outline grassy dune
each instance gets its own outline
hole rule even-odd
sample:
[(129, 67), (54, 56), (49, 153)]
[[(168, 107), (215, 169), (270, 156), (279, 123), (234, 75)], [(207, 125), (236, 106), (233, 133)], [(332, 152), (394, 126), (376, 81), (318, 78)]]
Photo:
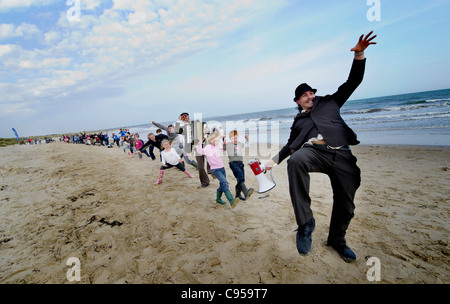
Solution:
[(0, 147), (6, 147), (6, 146), (18, 144), (18, 142), (16, 138), (0, 138)]

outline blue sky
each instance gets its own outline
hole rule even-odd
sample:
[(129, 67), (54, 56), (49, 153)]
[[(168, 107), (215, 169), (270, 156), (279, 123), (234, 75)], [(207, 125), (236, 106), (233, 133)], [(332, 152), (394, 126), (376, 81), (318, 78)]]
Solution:
[[(371, 1), (363, 0), (325, 1), (220, 0), (200, 1), (189, 0), (157, 1), (130, 0), (0, 0), (0, 137), (13, 137), (12, 127), (22, 136), (94, 130), (175, 120), (181, 112), (199, 112), (208, 117), (292, 107), (295, 87), (304, 81), (317, 88), (319, 95), (331, 93), (347, 78), (354, 54), (350, 52), (360, 35), (375, 30), (377, 44), (366, 49), (367, 62), (365, 79), (350, 99), (356, 99), (449, 88), (450, 10), (450, 1), (388, 0)], [(371, 20), (366, 14), (380, 3), (379, 21)], [(79, 17), (71, 15), (79, 7)]]

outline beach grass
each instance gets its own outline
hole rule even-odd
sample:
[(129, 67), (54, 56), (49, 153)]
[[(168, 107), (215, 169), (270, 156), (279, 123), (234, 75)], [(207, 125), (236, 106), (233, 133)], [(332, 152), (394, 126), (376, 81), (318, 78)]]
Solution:
[(4, 147), (12, 145), (18, 144), (18, 142), (16, 138), (0, 138), (0, 147)]

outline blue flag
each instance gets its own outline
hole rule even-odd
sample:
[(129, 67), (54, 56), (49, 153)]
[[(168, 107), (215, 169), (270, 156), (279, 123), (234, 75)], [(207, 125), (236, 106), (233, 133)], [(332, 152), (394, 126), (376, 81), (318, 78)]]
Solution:
[(15, 129), (13, 127), (12, 130), (14, 133), (18, 141), (20, 141), (19, 137)]

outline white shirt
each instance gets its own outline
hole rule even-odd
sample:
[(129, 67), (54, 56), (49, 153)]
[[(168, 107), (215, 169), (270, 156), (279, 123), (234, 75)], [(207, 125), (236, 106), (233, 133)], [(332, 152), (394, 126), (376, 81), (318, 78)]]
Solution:
[(166, 150), (161, 151), (162, 159), (162, 164), (166, 165), (167, 164), (173, 165), (174, 166), (178, 164), (180, 160), (180, 156), (177, 153), (174, 148), (171, 148), (170, 151), (164, 151)]

